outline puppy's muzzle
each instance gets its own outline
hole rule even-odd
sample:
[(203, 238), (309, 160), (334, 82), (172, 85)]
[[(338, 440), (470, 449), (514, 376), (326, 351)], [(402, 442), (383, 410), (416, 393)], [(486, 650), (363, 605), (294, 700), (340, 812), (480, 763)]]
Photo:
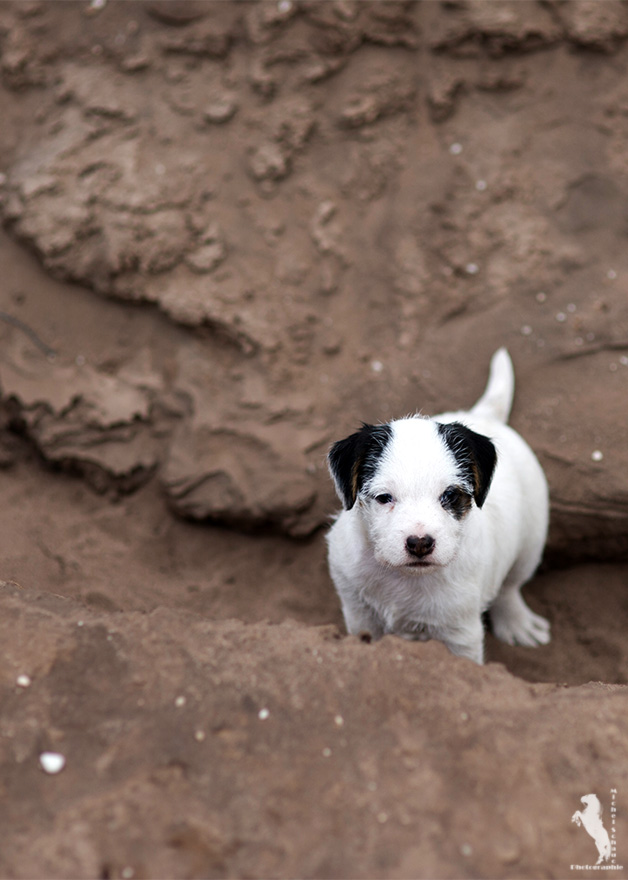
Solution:
[(423, 559), (432, 553), (435, 545), (435, 539), (429, 535), (421, 536), (411, 535), (406, 538), (406, 548), (409, 554), (418, 559)]

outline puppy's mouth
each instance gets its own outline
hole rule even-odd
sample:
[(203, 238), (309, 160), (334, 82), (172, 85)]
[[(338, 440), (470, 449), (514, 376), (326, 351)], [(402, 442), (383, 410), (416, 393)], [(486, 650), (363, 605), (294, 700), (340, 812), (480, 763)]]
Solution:
[(404, 567), (409, 568), (431, 568), (434, 564), (433, 562), (425, 560), (414, 560), (416, 561), (407, 562)]

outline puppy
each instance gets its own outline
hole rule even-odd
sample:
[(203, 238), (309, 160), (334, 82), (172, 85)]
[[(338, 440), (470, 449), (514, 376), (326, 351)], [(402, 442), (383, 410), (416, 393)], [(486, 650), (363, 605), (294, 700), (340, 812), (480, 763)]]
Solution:
[(545, 543), (548, 523), (548, 487), (541, 466), (525, 441), (507, 423), (514, 391), (514, 372), (508, 352), (502, 348), (493, 355), (486, 391), (469, 412), (445, 413), (430, 419), (419, 415), (378, 425), (363, 425), (359, 431), (333, 445), (327, 460), (343, 508), (328, 534), (329, 569), (341, 602), (348, 633), (369, 633), (374, 640), (388, 633), (421, 640), (433, 638), (443, 641), (453, 653), (483, 663), (483, 612), (489, 608), (494, 634), (507, 643), (532, 646), (550, 642), (549, 622), (526, 607), (519, 590), (537, 569)]

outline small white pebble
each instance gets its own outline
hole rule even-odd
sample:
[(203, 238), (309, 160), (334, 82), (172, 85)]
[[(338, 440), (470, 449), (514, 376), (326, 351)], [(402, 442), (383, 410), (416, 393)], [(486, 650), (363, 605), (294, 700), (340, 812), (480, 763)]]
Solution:
[(599, 462), (603, 460), (603, 453), (599, 450), (595, 450), (591, 455), (592, 460), (596, 462)]
[(607, 273), (607, 278), (611, 280), (615, 280), (617, 278), (617, 274), (615, 270), (611, 269), (609, 269)]
[(487, 183), (485, 180), (481, 179), (477, 181), (475, 185), (476, 189), (477, 190), (481, 192), (485, 191), (487, 188)]
[(62, 771), (65, 766), (66, 761), (64, 756), (62, 754), (54, 752), (43, 752), (39, 757), (40, 765), (45, 772), (52, 775), (56, 774)]
[(620, 363), (624, 366), (628, 366), (628, 357), (626, 356), (621, 356), (619, 360), (620, 360)]
[(194, 737), (197, 742), (202, 742), (206, 739), (206, 735), (204, 731), (199, 729), (199, 730), (195, 730)]
[(461, 720), (463, 721), (467, 721), (469, 717), (467, 713), (466, 712), (462, 712), (460, 715)]
[(473, 850), (470, 844), (466, 843), (460, 847), (460, 851), (463, 856), (468, 856), (472, 855)]
[(525, 325), (521, 327), (521, 334), (524, 336), (529, 336), (533, 333), (532, 327), (528, 325)]
[(279, 0), (278, 4), (278, 8), (280, 12), (284, 13), (289, 12), (292, 8), (293, 4), (292, 0)]
[(266, 708), (262, 708), (258, 713), (258, 718), (261, 720), (265, 720), (269, 718), (270, 713), (268, 709)]
[(457, 142), (456, 143), (452, 143), (449, 148), (449, 152), (453, 155), (458, 155), (462, 152), (463, 148), (461, 144)]
[(180, 708), (186, 705), (186, 697), (182, 695), (181, 695), (177, 697), (176, 698), (174, 702), (174, 703), (177, 708)]
[(556, 314), (556, 321), (557, 321), (561, 323), (566, 321), (566, 315), (564, 312), (560, 312)]
[(93, 9), (102, 9), (105, 7), (107, 0), (91, 0), (90, 4), (90, 8)]
[(536, 299), (539, 303), (543, 303), (546, 301), (547, 297), (546, 293), (542, 291), (541, 291), (536, 294)]
[(16, 684), (18, 687), (25, 688), (29, 687), (31, 684), (31, 679), (28, 675), (24, 674), (19, 674), (16, 679)]
[(468, 274), (473, 275), (477, 274), (479, 271), (479, 266), (475, 263), (471, 262), (466, 265), (465, 269)]
[(612, 362), (609, 366), (609, 370), (612, 372), (613, 372), (617, 371), (618, 367), (617, 363)]
[(131, 880), (135, 875), (134, 869), (129, 866), (122, 869), (121, 875), (124, 880)]
[(326, 757), (330, 757), (332, 753), (331, 749), (329, 747), (325, 747), (322, 751), (323, 756)]
[(380, 361), (375, 361), (371, 362), (371, 368), (373, 372), (378, 373), (382, 372), (383, 368), (383, 363)]
[(378, 823), (383, 824), (385, 824), (388, 820), (388, 816), (385, 812), (381, 812), (377, 814), (377, 819)]
[(334, 724), (335, 722), (336, 726), (341, 727), (344, 725), (344, 720), (342, 716), (340, 715), (336, 715), (334, 719)]
[(79, 620), (78, 622), (77, 620), (77, 627), (82, 627), (84, 626), (84, 622), (83, 620)]

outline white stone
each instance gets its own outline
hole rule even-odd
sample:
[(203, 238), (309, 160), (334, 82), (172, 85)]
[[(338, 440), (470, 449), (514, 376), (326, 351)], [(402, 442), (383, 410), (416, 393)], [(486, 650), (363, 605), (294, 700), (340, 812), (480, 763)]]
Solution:
[(62, 771), (65, 766), (66, 760), (62, 754), (55, 752), (44, 752), (39, 756), (40, 765), (45, 772), (52, 775), (57, 774)]

